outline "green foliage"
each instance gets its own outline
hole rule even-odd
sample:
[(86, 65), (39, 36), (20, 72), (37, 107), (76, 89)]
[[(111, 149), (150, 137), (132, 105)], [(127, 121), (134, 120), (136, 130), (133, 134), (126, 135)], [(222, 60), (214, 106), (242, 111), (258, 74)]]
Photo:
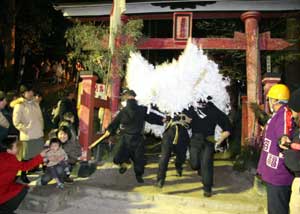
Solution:
[[(84, 24), (77, 22), (73, 27), (68, 29), (65, 34), (66, 43), (70, 50), (68, 57), (70, 61), (77, 61), (81, 62), (85, 69), (96, 72), (101, 79), (108, 73), (112, 55), (108, 47), (109, 32), (109, 28), (103, 25), (97, 26), (93, 23), (86, 23)], [(141, 30), (143, 26), (142, 20), (131, 20), (123, 25), (120, 31), (115, 36), (122, 35), (126, 38), (130, 38), (133, 42), (127, 42), (125, 41), (121, 42), (120, 47), (116, 51), (118, 58), (123, 60), (122, 63), (126, 62), (128, 58), (130, 51), (136, 50), (135, 42), (142, 36)], [(124, 77), (124, 71), (120, 71), (119, 75)]]
[(205, 37), (233, 37), (234, 30), (239, 32), (243, 31), (244, 25), (242, 21), (238, 19), (226, 19), (224, 22), (224, 19), (200, 19), (195, 22), (195, 27), (197, 32), (198, 29), (200, 36), (205, 34)]
[[(125, 35), (126, 37), (130, 38), (130, 42), (125, 42), (121, 43), (121, 46), (119, 50), (118, 48), (120, 59), (122, 59), (122, 64), (126, 64), (128, 60), (130, 52), (138, 50), (136, 44), (138, 40), (142, 37), (143, 20), (131, 20), (122, 26), (121, 31), (120, 30), (121, 35)], [(119, 73), (120, 76), (123, 77), (125, 76), (125, 70), (120, 70)]]
[(245, 146), (247, 147), (243, 147), (241, 152), (240, 154), (236, 156), (236, 160), (235, 160), (233, 168), (238, 171), (244, 171), (251, 168), (256, 168), (259, 160), (260, 155), (260, 151), (259, 148), (252, 146)]
[[(123, 34), (131, 38), (135, 42), (137, 42), (139, 38), (141, 38), (143, 34), (142, 33), (143, 24), (143, 20), (139, 19), (140, 20), (130, 20), (124, 25), (123, 25), (121, 29)], [(136, 46), (132, 47), (135, 48), (135, 47)]]
[[(244, 24), (242, 20), (236, 19), (200, 19), (195, 21), (193, 32), (193, 37), (217, 37), (232, 38), (234, 35), (234, 31), (240, 32), (244, 32)], [(233, 50), (229, 51), (229, 50), (224, 51), (220, 50), (208, 50), (209, 53), (213, 58), (220, 66), (220, 71), (226, 76), (230, 77), (231, 80), (245, 83), (246, 79), (245, 66), (245, 51)], [(259, 27), (260, 33), (270, 31), (273, 38), (285, 38), (288, 34), (288, 32), (297, 32), (296, 28), (297, 28), (296, 21), (287, 22), (287, 17), (281, 17), (283, 18), (266, 19), (262, 19), (259, 23)], [(261, 51), (261, 69), (263, 74), (266, 70), (266, 56), (270, 55), (272, 59), (272, 69), (276, 66), (281, 66), (287, 63), (295, 61), (298, 57), (299, 60), (299, 55), (291, 54), (287, 54), (287, 52), (279, 51)], [(299, 37), (297, 41), (299, 41)]]
[[(26, 81), (31, 80), (26, 78), (31, 78), (32, 70), (31, 66), (33, 63), (38, 64), (41, 58), (49, 55), (53, 58), (64, 56), (64, 49), (62, 32), (64, 32), (66, 23), (64, 18), (61, 13), (61, 12), (54, 10), (53, 5), (51, 0), (25, 0), (0, 0), (0, 43), (3, 42), (4, 60), (7, 62), (4, 67), (4, 72), (0, 76), (0, 82), (1, 88), (8, 90), (16, 87), (16, 83), (20, 81), (20, 77), (19, 73), (22, 56), (26, 55), (25, 73), (22, 80)], [(57, 54), (57, 50), (61, 50), (59, 56)]]
[(81, 62), (85, 69), (93, 71), (97, 73), (99, 77), (103, 77), (107, 71), (111, 56), (109, 50), (103, 45), (103, 41), (108, 40), (108, 35), (109, 31), (108, 27), (104, 26), (96, 26), (92, 23), (82, 24), (77, 22), (74, 26), (68, 29), (65, 34), (66, 44), (71, 50), (68, 55), (68, 59), (71, 61), (77, 61)]
[[(220, 71), (224, 76), (229, 77), (233, 81), (246, 82), (245, 63), (245, 51), (233, 50), (209, 50), (208, 52), (209, 54), (219, 66)], [(193, 37), (204, 37), (208, 38), (212, 37), (217, 38), (217, 37), (224, 38), (233, 38), (235, 31), (242, 32), (244, 28), (244, 25), (242, 21), (238, 19), (226, 19), (226, 22), (222, 19), (202, 19), (195, 22), (195, 36), (193, 32)]]
[(273, 68), (277, 67), (281, 70), (278, 71), (282, 72), (284, 69), (284, 65), (287, 64), (291, 63), (300, 59), (300, 55), (299, 51), (265, 51), (261, 52), (261, 63), (262, 71), (266, 71), (266, 57), (269, 55), (271, 58), (272, 72), (274, 72)]
[(244, 51), (226, 50), (208, 50), (210, 51), (206, 51), (210, 57), (211, 58), (218, 64), (221, 75), (222, 74), (226, 77), (228, 77), (232, 80), (230, 81), (246, 82), (246, 74), (245, 69), (246, 71), (245, 61), (246, 57)]
[(51, 19), (47, 19), (47, 14), (43, 14), (44, 10), (37, 10), (37, 8), (33, 6), (34, 2), (29, 0), (29, 4), (23, 5), (24, 9), (20, 11), (17, 17), (17, 30), (18, 34), (17, 37), (18, 43), (25, 46), (30, 49), (33, 53), (37, 54), (43, 51), (43, 44), (40, 42), (42, 35), (46, 33), (51, 31), (52, 26)]

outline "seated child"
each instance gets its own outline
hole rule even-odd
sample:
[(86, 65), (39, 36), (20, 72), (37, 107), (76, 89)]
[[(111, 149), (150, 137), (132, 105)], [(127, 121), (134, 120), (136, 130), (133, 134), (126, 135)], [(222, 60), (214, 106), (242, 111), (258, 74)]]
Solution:
[[(45, 158), (46, 166), (46, 175), (48, 172), (52, 178), (56, 180), (57, 184), (57, 188), (63, 189), (64, 187), (63, 183), (64, 181), (63, 179), (65, 175), (69, 176), (70, 175), (70, 171), (69, 166), (67, 161), (68, 157), (66, 153), (62, 147), (61, 144), (60, 140), (56, 138), (51, 138), (49, 146), (49, 150), (46, 154)], [(64, 173), (60, 173), (62, 168)]]

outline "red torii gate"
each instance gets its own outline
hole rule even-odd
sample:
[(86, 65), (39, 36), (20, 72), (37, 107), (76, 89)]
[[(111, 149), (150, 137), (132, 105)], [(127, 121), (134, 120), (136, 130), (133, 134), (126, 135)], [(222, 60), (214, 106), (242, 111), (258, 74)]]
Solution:
[[(246, 50), (246, 56), (247, 90), (247, 100), (243, 98), (242, 139), (243, 144), (247, 138), (249, 143), (255, 140), (258, 127), (255, 120), (254, 113), (251, 111), (249, 103), (253, 102), (262, 103), (261, 75), (260, 58), (260, 50), (281, 50), (290, 46), (291, 44), (279, 38), (271, 38), (270, 32), (259, 34), (259, 28), (258, 24), (261, 17), (261, 13), (254, 11), (244, 12), (240, 17), (245, 24), (245, 33), (235, 32), (234, 34), (234, 38), (193, 38), (193, 41), (204, 49)], [(83, 88), (84, 92), (82, 96), (82, 100), (81, 104), (83, 107), (80, 113), (80, 143), (82, 144), (84, 151), (88, 151), (88, 145), (91, 143), (93, 135), (92, 126), (93, 113), (95, 105), (98, 101), (93, 101), (94, 97), (93, 88), (94, 90), (96, 78), (91, 74), (85, 74), (81, 76), (83, 79)], [(150, 38), (140, 41), (138, 45), (139, 50), (148, 49), (184, 49), (187, 43), (183, 41), (177, 41), (172, 38)], [(120, 80), (116, 75), (118, 70), (122, 68), (117, 64), (113, 64), (112, 96), (107, 102), (103, 101), (98, 106), (106, 106), (106, 108), (110, 107), (112, 116), (117, 110), (119, 100)], [(104, 127), (110, 122), (110, 118), (106, 118), (104, 121)], [(268, 84), (267, 80), (263, 81)]]
[[(245, 33), (238, 32), (234, 32), (234, 38), (193, 38), (193, 42), (204, 49), (214, 49), (235, 50), (246, 50), (247, 46), (246, 45), (246, 37)], [(186, 42), (180, 42), (176, 41), (172, 38), (150, 38), (140, 42), (137, 49), (141, 50), (145, 50), (168, 49), (168, 50), (173, 49), (184, 49), (186, 45)], [(281, 50), (286, 47), (290, 46), (290, 44), (282, 39), (275, 38), (271, 38), (270, 32), (266, 32), (259, 35), (259, 42), (260, 50)]]

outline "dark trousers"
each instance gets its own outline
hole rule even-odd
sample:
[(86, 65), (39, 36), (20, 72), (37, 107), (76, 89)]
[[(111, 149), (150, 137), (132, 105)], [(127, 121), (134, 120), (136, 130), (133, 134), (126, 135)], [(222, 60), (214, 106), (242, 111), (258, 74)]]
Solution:
[(20, 193), (13, 198), (3, 204), (0, 205), (0, 214), (10, 214), (14, 213), (14, 212), (19, 206), (21, 202), (22, 202), (26, 195), (28, 191), (28, 188), (26, 187), (24, 187)]
[[(57, 165), (52, 167), (48, 167), (47, 166), (46, 171), (44, 175), (42, 175), (41, 180), (41, 184), (44, 185), (49, 184), (47, 183), (53, 179), (53, 178), (57, 178), (62, 182), (65, 175), (65, 174), (63, 166)], [(54, 172), (56, 177), (53, 177), (53, 170), (55, 170), (55, 172)]]
[(275, 186), (271, 184), (267, 183), (267, 196), (268, 210), (268, 214), (289, 214), (289, 204), (291, 193), (291, 186)]
[(135, 175), (138, 176), (142, 176), (144, 173), (144, 169), (146, 161), (145, 160), (145, 149), (142, 135), (134, 135), (122, 134), (120, 141), (120, 145), (119, 149), (114, 158), (113, 162), (116, 164), (120, 164), (127, 163), (131, 160), (133, 161)]
[(183, 127), (179, 125), (178, 126), (178, 139), (177, 144), (173, 144), (175, 135), (176, 135), (176, 130), (175, 126), (171, 127), (164, 133), (161, 146), (161, 157), (159, 161), (159, 167), (157, 176), (157, 180), (164, 179), (165, 179), (166, 175), (166, 172), (168, 168), (169, 159), (170, 159), (172, 152), (174, 152), (176, 156), (175, 165), (175, 166), (178, 171), (182, 171), (182, 166), (184, 163), (186, 159), (186, 153), (188, 145), (189, 140), (189, 136), (187, 130)]
[[(50, 174), (52, 178), (57, 179), (62, 183), (63, 183), (63, 178), (66, 174), (66, 172), (65, 174), (67, 167), (69, 172), (69, 166), (67, 162), (66, 161), (62, 161), (56, 165), (49, 167), (47, 167), (46, 172)], [(63, 172), (61, 172), (61, 169), (63, 169)]]
[(213, 172), (214, 174), (213, 167), (213, 166), (214, 144), (205, 140), (203, 135), (199, 134), (193, 134), (192, 139), (191, 137), (190, 156), (190, 160), (191, 168), (195, 170), (200, 170), (202, 177), (202, 182), (204, 187), (204, 191), (208, 192), (212, 192), (211, 191), (213, 184)]

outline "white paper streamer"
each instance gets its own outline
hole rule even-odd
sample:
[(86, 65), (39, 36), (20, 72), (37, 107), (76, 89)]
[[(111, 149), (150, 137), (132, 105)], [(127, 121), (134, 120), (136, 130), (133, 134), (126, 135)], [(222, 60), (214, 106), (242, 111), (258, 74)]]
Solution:
[(230, 98), (226, 88), (230, 82), (228, 78), (224, 78), (219, 72), (218, 66), (204, 54), (203, 50), (199, 48), (191, 42), (189, 41), (185, 49), (177, 61), (175, 59), (170, 63), (164, 63), (155, 67), (142, 57), (139, 52), (131, 53), (127, 66), (127, 73), (126, 78), (128, 87), (136, 92), (137, 96), (136, 98), (141, 105), (149, 106), (151, 104), (156, 105), (160, 111), (173, 115), (174, 114), (188, 108), (191, 105), (195, 105), (198, 100), (201, 99), (206, 100), (208, 96), (212, 97), (212, 102), (221, 110), (225, 113), (228, 114), (230, 110)]

